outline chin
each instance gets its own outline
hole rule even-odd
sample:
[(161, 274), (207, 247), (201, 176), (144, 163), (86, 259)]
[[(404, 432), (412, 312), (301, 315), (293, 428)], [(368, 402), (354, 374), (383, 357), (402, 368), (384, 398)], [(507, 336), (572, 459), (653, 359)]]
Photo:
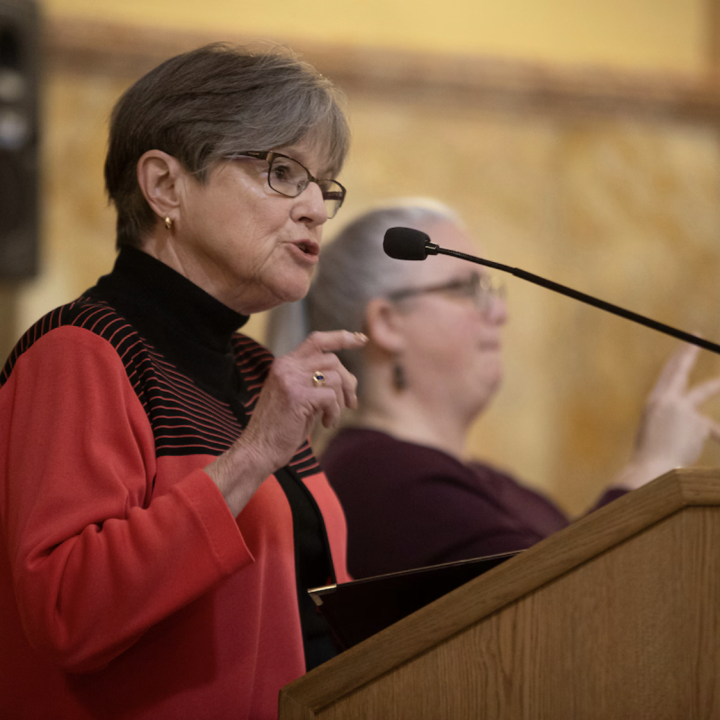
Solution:
[(294, 280), (295, 281), (285, 283), (279, 286), (275, 295), (275, 305), (297, 302), (305, 298), (308, 293), (311, 279), (307, 278), (302, 281)]
[(304, 283), (293, 286), (287, 288), (287, 291), (283, 297), (282, 302), (296, 302), (305, 298), (309, 291), (310, 284), (309, 281)]
[(480, 360), (479, 364), (475, 366), (476, 378), (478, 383), (494, 392), (498, 389), (502, 382), (503, 378), (503, 365), (499, 354), (492, 356), (484, 355)]
[(282, 289), (276, 289), (264, 292), (261, 296), (255, 297), (253, 301), (249, 303), (245, 303), (241, 306), (235, 305), (230, 305), (233, 309), (242, 314), (250, 316), (262, 312), (268, 311), (283, 305), (293, 303), (303, 299), (307, 293), (307, 288), (302, 292), (293, 293), (286, 288)]
[(499, 372), (490, 377), (486, 376), (481, 378), (477, 386), (480, 391), (477, 398), (480, 411), (484, 410), (490, 404), (501, 387), (502, 381), (502, 373)]

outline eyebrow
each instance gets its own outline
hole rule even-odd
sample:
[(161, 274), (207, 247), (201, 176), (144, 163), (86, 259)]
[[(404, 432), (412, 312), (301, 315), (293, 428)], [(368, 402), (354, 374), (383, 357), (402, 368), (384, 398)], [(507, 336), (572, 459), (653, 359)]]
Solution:
[(310, 164), (304, 152), (291, 150), (290, 148), (283, 149), (277, 148), (269, 151), (285, 155), (300, 162), (304, 166), (316, 177), (319, 179), (335, 179), (335, 177), (339, 172), (334, 172), (329, 160), (326, 157), (321, 160), (329, 164), (323, 166), (317, 173), (312, 171)]

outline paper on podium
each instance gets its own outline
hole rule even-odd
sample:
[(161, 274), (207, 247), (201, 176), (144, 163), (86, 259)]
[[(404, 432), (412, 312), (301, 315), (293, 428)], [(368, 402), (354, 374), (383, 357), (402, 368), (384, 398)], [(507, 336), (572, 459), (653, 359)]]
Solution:
[(345, 583), (309, 589), (309, 593), (344, 649), (348, 648), (371, 636), (521, 552), (517, 551), (501, 554), (447, 563), (365, 578)]

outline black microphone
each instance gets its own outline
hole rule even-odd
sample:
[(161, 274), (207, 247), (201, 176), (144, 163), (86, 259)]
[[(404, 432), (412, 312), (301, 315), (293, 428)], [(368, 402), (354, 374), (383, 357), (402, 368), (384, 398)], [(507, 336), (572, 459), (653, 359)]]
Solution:
[(439, 247), (431, 242), (429, 236), (421, 231), (402, 227), (394, 227), (387, 230), (384, 237), (383, 247), (386, 254), (395, 259), (410, 260), (424, 260), (428, 254), (437, 254)]
[(393, 227), (385, 233), (383, 247), (386, 254), (395, 259), (412, 260), (424, 260), (429, 255), (443, 254), (469, 261), (507, 273), (627, 319), (715, 353), (720, 355), (720, 345), (648, 318), (641, 315), (525, 271), (456, 251), (442, 248), (431, 241), (428, 235), (418, 230), (401, 227)]

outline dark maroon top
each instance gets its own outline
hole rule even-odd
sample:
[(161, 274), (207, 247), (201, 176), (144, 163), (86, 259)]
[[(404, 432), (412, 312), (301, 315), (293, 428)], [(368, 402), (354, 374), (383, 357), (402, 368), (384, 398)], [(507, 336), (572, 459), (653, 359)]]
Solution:
[[(357, 578), (526, 548), (569, 524), (569, 519), (556, 505), (539, 493), (520, 484), (511, 476), (483, 463), (463, 463), (440, 450), (400, 440), (372, 429), (348, 428), (340, 431), (331, 441), (322, 457), (322, 465), (344, 508), (348, 527), (348, 570)], [(597, 505), (605, 504), (626, 492), (618, 488), (606, 493)]]

